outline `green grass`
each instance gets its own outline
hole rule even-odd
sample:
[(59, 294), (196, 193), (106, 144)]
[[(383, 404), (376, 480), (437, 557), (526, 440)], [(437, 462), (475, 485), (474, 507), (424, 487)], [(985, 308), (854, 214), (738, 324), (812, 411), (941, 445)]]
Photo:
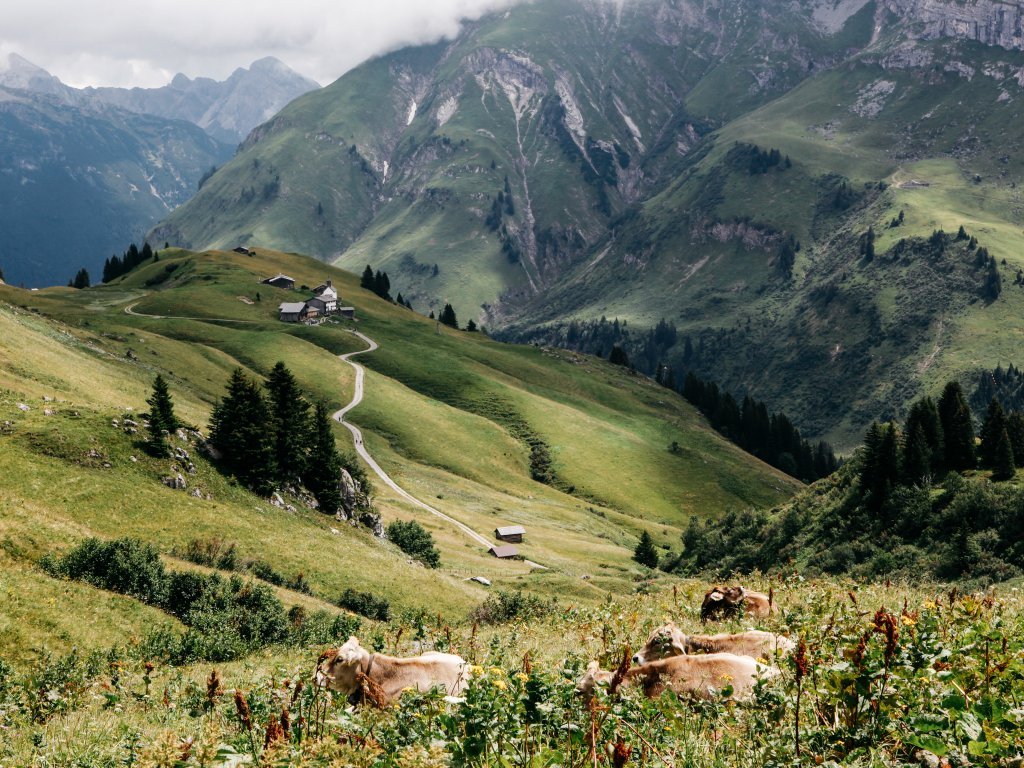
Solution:
[[(725, 510), (785, 500), (798, 484), (743, 454), (716, 435), (680, 398), (602, 361), (555, 351), (499, 344), (479, 334), (452, 331), (359, 289), (355, 277), (306, 258), (258, 248), (258, 257), (174, 251), (111, 285), (85, 291), (0, 289), (0, 347), (11, 362), (0, 374), (0, 417), (13, 423), (0, 442), (6, 513), (0, 520), (0, 539), (16, 556), (11, 565), (29, 574), (32, 560), (88, 536), (111, 538), (131, 533), (153, 543), (166, 553), (196, 537), (232, 540), (247, 557), (261, 557), (286, 576), (304, 572), (318, 595), (331, 599), (348, 586), (386, 596), (398, 610), (428, 605), (458, 621), (487, 594), (466, 578), (485, 574), (500, 587), (522, 586), (541, 595), (575, 595), (588, 602), (631, 591), (642, 570), (629, 558), (641, 529), (648, 528), (664, 548), (678, 548), (680, 531), (691, 515), (713, 516)], [(310, 286), (332, 276), (345, 302), (357, 306), (357, 327), (383, 346), (359, 360), (369, 368), (365, 402), (348, 417), (364, 430), (367, 445), (387, 471), (409, 491), (488, 536), (500, 523), (521, 522), (529, 528), (522, 554), (549, 570), (532, 572), (524, 563), (497, 561), (453, 527), (395, 497), (378, 481), (376, 503), (385, 520), (416, 519), (435, 534), (442, 557), (442, 569), (433, 572), (408, 564), (397, 548), (313, 512), (287, 513), (233, 485), (188, 446), (199, 471), (186, 479), (204, 498), (165, 488), (159, 478), (172, 473), (170, 462), (151, 459), (114, 421), (144, 410), (153, 376), (160, 371), (168, 378), (178, 413), (202, 429), (234, 366), (264, 376), (279, 359), (286, 362), (309, 394), (337, 406), (350, 399), (354, 372), (335, 356), (364, 346), (341, 324), (308, 328), (279, 323), (274, 316), (283, 292), (258, 284), (258, 278), (281, 270)], [(531, 481), (523, 428), (549, 443), (563, 491)], [(181, 265), (151, 290), (144, 288), (170, 264)], [(141, 313), (193, 319), (159, 319), (125, 314), (126, 305)], [(341, 447), (351, 449), (349, 433), (336, 427)], [(684, 447), (678, 456), (668, 452), (672, 440)], [(241, 323), (219, 322), (218, 312)]]

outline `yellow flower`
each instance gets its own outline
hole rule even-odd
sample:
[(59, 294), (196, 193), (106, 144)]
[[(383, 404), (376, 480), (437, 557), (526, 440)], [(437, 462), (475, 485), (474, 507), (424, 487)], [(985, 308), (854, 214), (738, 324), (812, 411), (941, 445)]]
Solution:
[(475, 675), (479, 675), (483, 674), (484, 670), (482, 666), (476, 665), (471, 665), (470, 668), (471, 673)]
[(489, 673), (493, 675), (499, 676), (503, 674), (503, 672), (500, 668), (494, 667), (490, 667), (488, 670)]
[(732, 676), (728, 674), (724, 674), (723, 676), (722, 674), (722, 680), (725, 682), (730, 682), (734, 679), (733, 678)]
[(504, 690), (508, 687), (504, 680), (498, 679), (491, 681), (495, 687), (501, 690)]
[(902, 615), (902, 621), (903, 625), (908, 626), (915, 626), (917, 622), (912, 616)]
[(924, 603), (924, 608), (930, 610), (934, 610), (936, 607), (936, 603), (933, 601), (929, 600)]
[(523, 673), (519, 673), (516, 675), (516, 679), (522, 682), (525, 682), (529, 680), (529, 676)]

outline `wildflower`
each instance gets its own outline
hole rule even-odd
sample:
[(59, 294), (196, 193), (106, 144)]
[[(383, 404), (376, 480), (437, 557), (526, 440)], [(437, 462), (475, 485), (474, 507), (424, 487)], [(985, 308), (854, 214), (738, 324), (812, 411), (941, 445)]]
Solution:
[(924, 602), (924, 608), (928, 610), (933, 610), (937, 607), (935, 602), (931, 600)]
[(496, 667), (488, 667), (488, 672), (493, 675), (499, 676), (503, 674), (503, 672), (500, 668)]
[(494, 679), (492, 682), (494, 686), (500, 690), (504, 690), (508, 687), (504, 680), (498, 679)]
[(473, 675), (479, 675), (483, 674), (484, 670), (482, 666), (476, 665), (471, 665), (470, 670)]
[(286, 737), (285, 732), (281, 724), (276, 715), (271, 715), (267, 723), (264, 744), (264, 749), (271, 747), (277, 742), (284, 741)]
[(244, 694), (241, 690), (236, 689), (234, 693), (234, 700), (237, 712), (242, 723), (246, 730), (252, 731), (251, 710)]
[(917, 621), (913, 616), (904, 614), (901, 618), (901, 621), (904, 626), (912, 627), (916, 625)]
[(523, 682), (525, 682), (529, 680), (529, 676), (526, 674), (522, 673), (518, 673), (515, 677), (518, 681)]

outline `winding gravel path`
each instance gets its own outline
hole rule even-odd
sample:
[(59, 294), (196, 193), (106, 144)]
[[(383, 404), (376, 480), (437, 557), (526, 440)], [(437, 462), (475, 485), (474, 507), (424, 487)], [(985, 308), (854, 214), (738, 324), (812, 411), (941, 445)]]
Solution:
[(371, 352), (379, 348), (379, 344), (360, 332), (352, 331), (352, 333), (369, 345), (366, 349), (340, 355), (340, 359), (353, 367), (356, 373), (353, 398), (346, 406), (333, 414), (333, 418), (344, 426), (352, 433), (356, 451), (382, 481), (395, 493), (410, 503), (432, 514), (456, 527), (476, 542), (488, 549), (492, 546), (491, 542), (464, 524), (435, 508), (416, 498), (398, 485), (380, 466), (365, 448), (361, 431), (354, 425), (344, 420), (345, 414), (357, 406), (363, 400), (365, 370), (362, 366), (351, 360), (353, 356)]
[[(488, 550), (492, 545), (490, 541), (463, 523), (418, 499), (398, 485), (381, 467), (366, 449), (360, 429), (349, 422), (345, 421), (345, 415), (363, 401), (365, 370), (361, 365), (351, 360), (354, 356), (375, 351), (379, 346), (373, 339), (353, 329), (352, 333), (368, 345), (366, 349), (340, 355), (339, 359), (353, 367), (356, 374), (353, 398), (348, 404), (333, 414), (334, 420), (340, 423), (350, 431), (353, 437), (356, 451), (380, 479), (385, 484), (400, 497), (411, 504), (428, 512), (456, 527), (474, 541)], [(172, 319), (243, 323), (251, 323), (255, 321), (223, 319), (204, 317), (188, 317), (153, 315), (134, 311), (136, 302), (125, 307), (125, 313), (133, 316), (157, 319)], [(540, 568), (545, 567), (531, 561), (526, 561), (531, 567)]]

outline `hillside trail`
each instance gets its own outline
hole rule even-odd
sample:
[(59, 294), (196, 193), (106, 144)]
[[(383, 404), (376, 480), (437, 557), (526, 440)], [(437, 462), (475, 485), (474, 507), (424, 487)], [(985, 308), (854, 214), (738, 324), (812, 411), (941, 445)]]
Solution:
[[(379, 348), (379, 344), (361, 332), (353, 330), (349, 331), (368, 345), (366, 349), (360, 350), (340, 355), (339, 359), (353, 367), (356, 375), (352, 400), (345, 406), (333, 414), (333, 419), (349, 430), (353, 437), (355, 450), (386, 486), (403, 499), (415, 506), (424, 510), (455, 527), (486, 549), (490, 549), (492, 542), (468, 526), (415, 497), (396, 483), (375, 460), (365, 447), (361, 430), (349, 422), (345, 421), (345, 415), (363, 401), (365, 369), (359, 364), (350, 359), (355, 356), (375, 351)], [(244, 323), (251, 323), (256, 321), (222, 319), (206, 317), (192, 317), (156, 315), (134, 311), (137, 301), (125, 307), (125, 313), (133, 316), (157, 319), (170, 319)], [(524, 563), (530, 567), (546, 570), (546, 567), (527, 559)]]
[[(456, 527), (476, 542), (488, 549), (492, 546), (491, 542), (468, 526), (415, 497), (402, 488), (383, 470), (366, 449), (360, 429), (344, 419), (346, 414), (360, 404), (363, 398), (365, 370), (361, 365), (350, 359), (355, 356), (375, 351), (380, 346), (374, 340), (359, 331), (351, 330), (353, 334), (368, 345), (366, 349), (340, 355), (339, 359), (351, 365), (356, 373), (353, 398), (347, 405), (333, 414), (333, 418), (349, 430), (353, 436), (355, 448), (359, 455), (373, 470), (376, 475), (397, 495), (411, 504), (424, 510)], [(532, 568), (547, 570), (546, 567), (526, 559), (525, 564)]]
[(360, 429), (344, 419), (346, 414), (360, 404), (363, 398), (365, 370), (361, 365), (351, 360), (354, 356), (375, 351), (380, 347), (376, 342), (364, 334), (353, 329), (352, 333), (368, 345), (366, 349), (340, 355), (339, 359), (353, 367), (356, 373), (353, 397), (348, 404), (333, 414), (333, 418), (349, 430), (353, 436), (355, 448), (360, 457), (372, 468), (374, 472), (389, 488), (403, 499), (453, 525), (472, 539), (486, 548), (491, 546), (490, 541), (459, 521), (418, 499), (403, 489), (383, 470), (366, 449)]

